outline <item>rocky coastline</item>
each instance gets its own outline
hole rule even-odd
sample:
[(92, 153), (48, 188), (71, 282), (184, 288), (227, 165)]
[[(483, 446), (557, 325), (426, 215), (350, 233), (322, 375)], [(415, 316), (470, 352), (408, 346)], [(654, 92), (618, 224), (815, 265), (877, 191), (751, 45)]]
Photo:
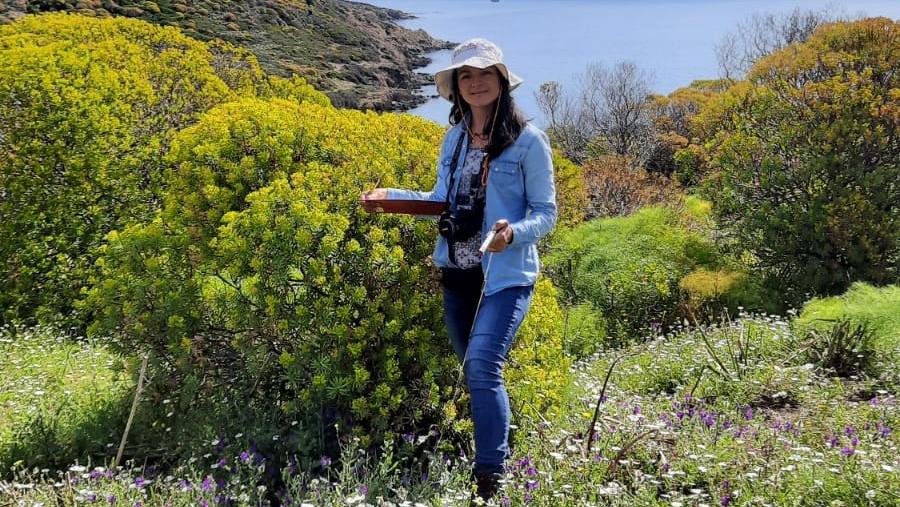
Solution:
[(401, 27), (397, 21), (414, 17), (401, 11), (345, 0), (248, 0), (237, 2), (214, 0), (59, 0), (52, 2), (37, 0), (13, 0), (0, 4), (0, 23), (10, 22), (24, 15), (61, 10), (90, 16), (127, 16), (162, 25), (176, 26), (189, 35), (201, 40), (220, 39), (251, 50), (266, 71), (283, 76), (300, 75), (329, 96), (336, 106), (381, 111), (403, 111), (429, 100), (419, 93), (420, 87), (431, 83), (432, 76), (415, 71), (429, 63), (428, 54), (436, 50), (452, 48), (453, 43), (433, 38), (422, 30), (411, 30)]

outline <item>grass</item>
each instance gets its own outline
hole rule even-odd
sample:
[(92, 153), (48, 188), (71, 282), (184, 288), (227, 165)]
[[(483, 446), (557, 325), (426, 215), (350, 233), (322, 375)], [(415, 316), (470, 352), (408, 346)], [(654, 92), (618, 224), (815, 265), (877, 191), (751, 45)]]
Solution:
[(23, 329), (5, 328), (0, 333), (0, 410), (0, 470), (36, 466), (62, 466), (89, 455), (104, 455), (117, 439), (127, 413), (124, 409), (132, 392), (133, 382), (124, 361), (98, 345), (85, 341), (64, 339), (52, 329), (44, 328)]
[[(870, 364), (861, 365), (862, 369), (872, 370), (881, 379), (880, 386), (895, 392), (900, 386), (900, 370), (897, 366), (900, 361), (900, 286), (875, 287), (864, 283), (855, 283), (841, 296), (813, 299), (806, 303), (799, 315), (792, 323), (796, 334), (819, 342), (820, 347), (828, 346), (839, 351), (849, 346), (853, 347), (852, 352), (863, 358), (871, 358)], [(849, 330), (852, 336), (854, 332), (864, 334), (861, 340), (851, 343), (850, 337), (840, 336), (842, 329)], [(837, 343), (828, 343), (829, 339), (834, 342), (837, 337)]]
[[(896, 429), (900, 423), (900, 406), (895, 392), (877, 389), (878, 379), (844, 379), (831, 376), (815, 364), (805, 364), (790, 323), (777, 317), (744, 315), (738, 320), (702, 329), (680, 329), (642, 345), (600, 352), (573, 365), (578, 401), (565, 413), (551, 420), (522, 419), (499, 505), (720, 505), (892, 505), (900, 495), (900, 459)], [(61, 471), (20, 469), (0, 490), (15, 504), (73, 505), (91, 503), (106, 505), (260, 505), (274, 498), (291, 499), (293, 505), (467, 505), (469, 457), (435, 450), (430, 435), (405, 435), (374, 453), (365, 451), (356, 441), (343, 439), (340, 456), (324, 457), (317, 463), (304, 467), (293, 461), (275, 462), (240, 434), (224, 434), (197, 446), (195, 455), (165, 469), (131, 463), (117, 470), (75, 464)], [(596, 436), (588, 446), (589, 425), (612, 357), (624, 356), (613, 370), (599, 413)], [(42, 347), (33, 333), (31, 345), (7, 349), (33, 358)], [(71, 378), (84, 377), (86, 369), (75, 374), (71, 361), (67, 369)], [(52, 347), (69, 347), (52, 341)]]
[(858, 323), (866, 323), (871, 331), (877, 347), (885, 351), (892, 349), (900, 349), (900, 284), (881, 288), (858, 282), (852, 285), (848, 291), (841, 296), (813, 299), (807, 303), (794, 323), (799, 332), (814, 328), (829, 327), (843, 318)]

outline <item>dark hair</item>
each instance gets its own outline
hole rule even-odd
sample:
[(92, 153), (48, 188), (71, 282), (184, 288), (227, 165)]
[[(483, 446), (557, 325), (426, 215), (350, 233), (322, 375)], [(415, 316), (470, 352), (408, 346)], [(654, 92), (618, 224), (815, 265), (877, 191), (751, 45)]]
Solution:
[[(525, 127), (527, 121), (524, 115), (515, 103), (510, 93), (508, 80), (495, 68), (500, 82), (501, 92), (494, 106), (500, 108), (496, 113), (497, 125), (493, 132), (490, 145), (485, 148), (489, 158), (493, 159), (499, 156), (505, 148), (513, 144)], [(463, 116), (470, 113), (472, 107), (463, 99), (459, 89), (457, 75), (458, 70), (454, 70), (451, 80), (451, 99), (453, 103), (448, 120), (451, 125), (456, 125), (463, 121)], [(485, 125), (483, 134), (491, 132), (494, 115), (492, 114)], [(459, 97), (458, 102), (455, 97)]]

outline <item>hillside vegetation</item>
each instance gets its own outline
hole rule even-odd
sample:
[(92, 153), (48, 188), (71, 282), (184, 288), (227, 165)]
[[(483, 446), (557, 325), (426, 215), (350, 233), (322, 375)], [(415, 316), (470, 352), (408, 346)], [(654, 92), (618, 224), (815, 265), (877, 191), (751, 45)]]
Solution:
[(28, 14), (61, 11), (96, 17), (116, 16), (142, 20), (158, 25), (177, 27), (186, 35), (202, 41), (222, 40), (249, 50), (267, 72), (284, 77), (301, 76), (327, 94), (335, 105), (382, 110), (393, 110), (411, 107), (425, 100), (416, 91), (429, 81), (429, 76), (416, 73), (414, 69), (427, 65), (427, 52), (449, 47), (450, 43), (434, 39), (422, 30), (413, 31), (401, 27), (394, 22), (406, 16), (403, 12), (342, 0), (255, 0), (235, 2), (211, 0), (192, 1), (154, 0), (15, 0), (0, 4), (0, 23), (12, 21)]
[[(411, 115), (340, 109), (302, 77), (282, 78), (266, 72), (248, 51), (225, 42), (195, 40), (178, 29), (120, 17), (108, 19), (61, 13), (28, 16), (0, 27), (0, 452), (0, 499), (16, 505), (242, 506), (277, 505), (374, 506), (469, 505), (473, 449), (469, 399), (442, 320), (441, 293), (428, 263), (437, 232), (433, 220), (363, 212), (357, 201), (361, 191), (381, 186), (426, 189), (433, 187), (442, 127)], [(693, 505), (894, 506), (900, 494), (900, 375), (898, 199), (897, 96), (900, 22), (875, 18), (820, 26), (807, 39), (758, 59), (745, 80), (696, 83), (667, 97), (642, 97), (642, 137), (617, 144), (603, 131), (574, 153), (587, 159), (580, 165), (554, 153), (555, 183), (561, 216), (556, 230), (539, 245), (546, 265), (504, 371), (511, 399), (511, 452), (497, 505), (602, 505), (659, 507)]]

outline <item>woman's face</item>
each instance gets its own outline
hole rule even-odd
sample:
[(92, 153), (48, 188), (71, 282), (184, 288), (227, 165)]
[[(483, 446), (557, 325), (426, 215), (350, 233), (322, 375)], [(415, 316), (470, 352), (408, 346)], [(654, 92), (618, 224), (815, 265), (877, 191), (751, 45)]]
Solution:
[(473, 108), (490, 106), (499, 98), (501, 90), (500, 78), (498, 70), (493, 66), (483, 69), (467, 66), (462, 66), (457, 73), (457, 84), (463, 99)]

